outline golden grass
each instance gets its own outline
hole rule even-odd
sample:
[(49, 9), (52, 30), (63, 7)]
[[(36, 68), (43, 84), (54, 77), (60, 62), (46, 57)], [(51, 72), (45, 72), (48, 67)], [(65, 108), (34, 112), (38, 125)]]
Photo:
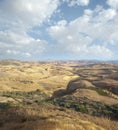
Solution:
[[(117, 130), (118, 126), (118, 121), (112, 121), (103, 117), (102, 118), (94, 117), (87, 115), (75, 112), (75, 111), (59, 108), (54, 106), (50, 104), (38, 104), (40, 105), (33, 104), (33, 105), (21, 107), (17, 108), (18, 107), (11, 107), (10, 109), (0, 110), (0, 130)], [(0, 65), (0, 91), (33, 91), (37, 89), (39, 89), (50, 95), (55, 91), (59, 89), (66, 89), (67, 85), (69, 81), (79, 77), (79, 76), (75, 75), (74, 72), (73, 68), (71, 68), (69, 64), (63, 64), (63, 66), (59, 66), (55, 64), (51, 63), (39, 64), (41, 63), (35, 63), (21, 62), (17, 61), (18, 66), (14, 65)], [(97, 79), (98, 79), (98, 77), (94, 77), (98, 74), (99, 68), (102, 66), (95, 66), (95, 72), (94, 73), (88, 69), (84, 73), (84, 68), (82, 68), (81, 75), (85, 76), (89, 74), (90, 74), (88, 78), (92, 81), (95, 79), (91, 79), (91, 77)], [(96, 69), (97, 67), (98, 69), (97, 71)]]
[(52, 63), (47, 63), (43, 64), (37, 63), (33, 63), (23, 62), (25, 63), (19, 62), (18, 61), (16, 62), (20, 65), (19, 66), (11, 65), (0, 65), (1, 72), (0, 75), (0, 91), (32, 91), (38, 89), (39, 89), (46, 92), (44, 93), (52, 94), (56, 89), (61, 88), (66, 88), (67, 85), (69, 81), (70, 80), (74, 79), (79, 76), (73, 74), (72, 69), (72, 68), (66, 65), (62, 66), (58, 66)]
[(7, 110), (3, 112), (4, 111), (0, 111), (0, 116), (1, 114), (0, 121), (0, 130), (117, 130), (118, 124), (118, 122), (112, 121), (109, 119), (94, 117), (87, 115), (75, 112), (71, 110), (58, 108), (52, 105), (48, 104), (44, 104), (36, 105), (35, 104), (32, 106), (25, 106), (21, 108), (18, 108), (14, 107)]

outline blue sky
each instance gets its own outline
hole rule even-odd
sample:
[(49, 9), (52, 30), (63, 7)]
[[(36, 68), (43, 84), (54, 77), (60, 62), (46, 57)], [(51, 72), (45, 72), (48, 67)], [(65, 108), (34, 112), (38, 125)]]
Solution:
[(118, 4), (118, 0), (42, 0), (0, 0), (0, 59), (8, 59), (31, 60), (80, 60), (84, 59), (111, 60), (118, 60)]

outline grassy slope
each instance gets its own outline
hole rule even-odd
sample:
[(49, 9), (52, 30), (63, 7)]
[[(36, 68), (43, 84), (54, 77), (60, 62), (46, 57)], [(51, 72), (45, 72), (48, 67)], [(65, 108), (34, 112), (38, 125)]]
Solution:
[(0, 130), (11, 130), (15, 129), (20, 130), (89, 130), (87, 129), (92, 130), (116, 130), (117, 124), (118, 126), (117, 122), (108, 120), (108, 119), (94, 117), (79, 113), (77, 113), (71, 110), (59, 108), (49, 104), (40, 104), (38, 105), (34, 104), (29, 106), (25, 105), (22, 107), (10, 107), (4, 110), (0, 110), (0, 114), (3, 116), (0, 116)]
[[(1, 61), (0, 64), (0, 92), (1, 90), (0, 102), (4, 100), (5, 103), (0, 103), (0, 115), (0, 130), (31, 130), (29, 129), (36, 130), (104, 130), (102, 129), (111, 130), (116, 130), (118, 125), (117, 121), (112, 121), (109, 119), (105, 119), (101, 117), (100, 118), (91, 116), (63, 108), (58, 107), (44, 102), (40, 104), (42, 97), (40, 97), (40, 92), (34, 91), (38, 89), (42, 92), (46, 93), (47, 97), (51, 96), (55, 91), (61, 90), (65, 90), (67, 85), (69, 81), (78, 78), (82, 78), (85, 77), (85, 80), (93, 81), (93, 77), (99, 80), (99, 75), (96, 75), (100, 72), (99, 69), (103, 66), (97, 66), (97, 71), (92, 71), (94, 67), (93, 68), (89, 68), (86, 73), (86, 67), (78, 69), (78, 67), (74, 69), (68, 64), (59, 65), (52, 63), (33, 63), (14, 61), (9, 61), (5, 62)], [(74, 62), (72, 66), (77, 66)], [(115, 67), (112, 66), (115, 72)], [(117, 78), (116, 75), (112, 77)], [(17, 92), (12, 91), (18, 91)]]

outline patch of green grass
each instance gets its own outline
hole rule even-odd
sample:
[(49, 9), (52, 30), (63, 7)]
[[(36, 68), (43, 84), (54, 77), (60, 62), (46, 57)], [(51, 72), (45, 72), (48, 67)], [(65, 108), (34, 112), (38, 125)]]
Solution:
[(102, 89), (100, 88), (89, 87), (85, 88), (88, 89), (96, 91), (99, 95), (106, 96), (111, 96), (109, 94)]
[(108, 96), (110, 95), (106, 92), (105, 92), (101, 89), (96, 89), (95, 91), (100, 95), (104, 96)]

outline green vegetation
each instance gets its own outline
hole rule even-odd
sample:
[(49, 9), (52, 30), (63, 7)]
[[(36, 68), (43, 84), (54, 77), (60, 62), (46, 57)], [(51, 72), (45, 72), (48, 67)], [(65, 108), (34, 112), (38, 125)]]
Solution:
[(106, 96), (111, 96), (109, 94), (102, 89), (100, 88), (88, 87), (83, 89), (88, 89), (96, 91), (99, 95)]
[[(47, 103), (45, 104), (49, 103), (60, 106), (63, 110), (63, 108), (67, 108), (75, 110), (75, 111), (85, 113), (91, 115), (98, 116), (102, 116), (109, 117), (114, 119), (118, 119), (118, 104), (114, 105), (107, 105), (103, 103), (99, 102), (92, 101), (84, 97), (83, 98), (77, 97), (72, 96), (74, 95), (69, 95), (62, 97), (58, 98), (54, 98), (49, 100), (49, 97), (44, 93), (39, 90), (35, 90), (37, 91), (26, 92), (22, 92), (18, 91), (14, 92), (1, 92), (0, 94), (1, 96), (13, 98), (17, 103), (18, 100), (17, 107), (19, 103), (22, 106), (24, 104), (30, 105), (31, 104)], [(0, 109), (8, 108), (9, 107), (13, 105), (15, 105), (10, 102), (6, 103), (1, 103), (0, 105)], [(94, 88), (94, 90), (95, 90), (101, 94), (102, 91)]]
[(53, 99), (53, 104), (57, 105), (61, 107), (73, 109), (73, 110), (84, 113), (95, 116), (99, 116), (101, 117), (103, 116), (114, 119), (118, 119), (118, 104), (112, 105), (107, 105), (103, 103), (99, 102), (92, 101), (88, 99), (83, 97), (83, 98), (76, 97), (72, 96), (69, 95), (69, 96), (58, 98)]
[[(0, 68), (1, 71), (0, 76), (0, 114), (0, 130), (30, 130), (28, 129), (37, 130), (56, 130), (54, 129), (63, 130), (86, 130), (90, 129), (101, 130), (100, 127), (102, 127), (106, 130), (117, 130), (118, 122), (118, 106), (117, 102), (118, 96), (117, 94), (118, 66), (112, 65), (101, 65), (99, 64), (87, 66), (78, 66), (78, 63), (71, 66), (70, 67), (70, 63), (56, 64), (58, 63), (47, 63), (43, 62), (39, 63), (27, 62), (12, 61), (8, 60), (9, 61), (0, 61)], [(77, 87), (77, 89), (73, 89)]]
[(5, 97), (9, 97), (13, 98), (16, 102), (20, 102), (22, 104), (26, 104), (39, 103), (45, 101), (48, 97), (45, 93), (41, 92), (38, 88), (36, 91), (26, 92), (17, 91), (13, 92), (1, 92), (0, 95)]
[(5, 109), (9, 108), (10, 104), (9, 102), (5, 103), (0, 103), (0, 109)]

